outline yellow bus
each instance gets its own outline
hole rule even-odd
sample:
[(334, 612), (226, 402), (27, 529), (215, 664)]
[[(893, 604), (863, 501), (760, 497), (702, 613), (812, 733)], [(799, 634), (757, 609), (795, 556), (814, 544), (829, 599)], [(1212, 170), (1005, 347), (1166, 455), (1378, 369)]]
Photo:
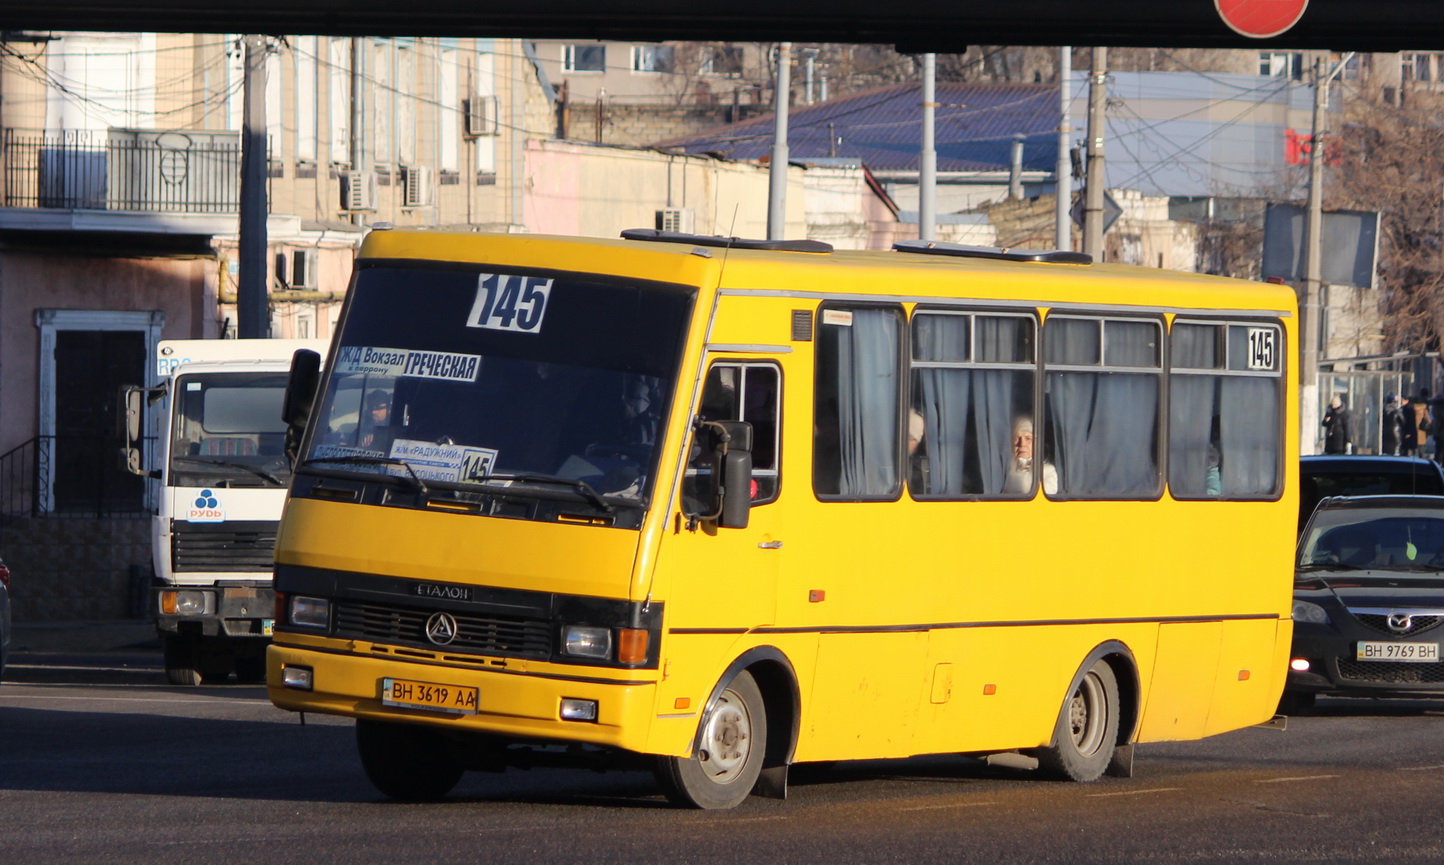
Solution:
[(1031, 753), (1044, 773), (1081, 782), (1130, 773), (1134, 744), (1202, 737), (1270, 720), (1280, 697), (1291, 634), (1291, 561), (1296, 519), (1297, 395), (1288, 361), (1295, 338), (1295, 296), (1283, 286), (1093, 262), (1086, 255), (906, 241), (887, 251), (839, 251), (815, 241), (758, 241), (636, 230), (613, 240), (376, 229), (365, 240), (323, 377), (314, 355), (297, 357), (288, 392), (288, 420), (304, 432), (276, 549), (277, 616), (267, 672), (269, 697), (280, 708), (355, 717), (360, 762), (380, 792), (410, 801), (444, 797), (465, 772), (559, 760), (651, 767), (670, 801), (699, 808), (731, 808), (752, 793), (783, 797), (792, 763), (955, 753)]

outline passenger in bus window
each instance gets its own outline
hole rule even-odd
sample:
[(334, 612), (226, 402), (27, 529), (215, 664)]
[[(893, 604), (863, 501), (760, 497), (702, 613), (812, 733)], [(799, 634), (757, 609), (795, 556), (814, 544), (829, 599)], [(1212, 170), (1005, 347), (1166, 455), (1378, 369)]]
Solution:
[(927, 449), (922, 446), (925, 435), (925, 420), (921, 412), (916, 409), (909, 410), (907, 434), (907, 453), (909, 465), (910, 483), (915, 493), (928, 493), (928, 464)]
[[(1012, 450), (1013, 460), (1003, 487), (1003, 493), (1025, 493), (1031, 491), (1033, 486), (1034, 448), (1035, 444), (1033, 420), (1028, 417), (1017, 417), (1014, 422), (1012, 432)], [(1044, 492), (1050, 495), (1058, 493), (1058, 476), (1055, 466), (1049, 462), (1043, 462), (1041, 475)]]

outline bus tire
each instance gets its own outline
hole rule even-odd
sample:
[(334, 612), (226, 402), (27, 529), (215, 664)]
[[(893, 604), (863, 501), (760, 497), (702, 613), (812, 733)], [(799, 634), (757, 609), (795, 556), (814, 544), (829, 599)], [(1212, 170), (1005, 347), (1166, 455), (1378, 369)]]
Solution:
[(200, 668), (198, 647), (194, 638), (181, 635), (163, 634), (162, 639), (163, 659), (167, 680), (170, 684), (185, 687), (196, 687), (202, 683), (202, 672)]
[(465, 771), (458, 760), (451, 758), (441, 733), (426, 727), (375, 721), (363, 718), (356, 721), (356, 733), (358, 752), (366, 775), (376, 789), (388, 797), (402, 801), (415, 802), (439, 800), (453, 789)]
[(677, 805), (702, 809), (725, 809), (734, 807), (746, 799), (757, 782), (766, 750), (767, 737), (765, 708), (761, 692), (752, 676), (744, 670), (736, 675), (709, 708), (702, 720), (697, 745), (691, 757), (658, 757), (655, 774), (668, 800)]
[(1055, 728), (1052, 745), (1037, 751), (1040, 769), (1053, 778), (1078, 782), (1090, 782), (1100, 778), (1108, 766), (1117, 744), (1120, 708), (1116, 677), (1106, 661), (1099, 659), (1085, 672), (1062, 706)]

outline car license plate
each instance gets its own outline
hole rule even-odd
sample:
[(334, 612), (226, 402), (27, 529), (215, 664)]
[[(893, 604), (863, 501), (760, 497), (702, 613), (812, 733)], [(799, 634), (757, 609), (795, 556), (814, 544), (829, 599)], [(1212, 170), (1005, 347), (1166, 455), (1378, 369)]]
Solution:
[(391, 678), (385, 678), (382, 682), (382, 703), (389, 706), (424, 709), (461, 714), (477, 714), (478, 688)]
[(1414, 662), (1439, 662), (1439, 644), (1431, 642), (1386, 642), (1362, 641), (1356, 645), (1356, 660), (1363, 661)]

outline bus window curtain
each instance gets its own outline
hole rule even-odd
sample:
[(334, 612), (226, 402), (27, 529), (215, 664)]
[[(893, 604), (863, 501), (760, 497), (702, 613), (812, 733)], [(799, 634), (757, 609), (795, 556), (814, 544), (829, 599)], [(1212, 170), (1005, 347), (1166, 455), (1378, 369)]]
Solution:
[(893, 493), (898, 487), (898, 413), (900, 336), (897, 314), (892, 310), (854, 309), (852, 327), (842, 328), (838, 344), (838, 398), (840, 427), (841, 473), (840, 493), (844, 496), (881, 496)]
[(1222, 491), (1225, 496), (1270, 496), (1278, 489), (1278, 468), (1277, 449), (1280, 435), (1277, 384), (1278, 378), (1226, 377), (1221, 381), (1221, 473)]

